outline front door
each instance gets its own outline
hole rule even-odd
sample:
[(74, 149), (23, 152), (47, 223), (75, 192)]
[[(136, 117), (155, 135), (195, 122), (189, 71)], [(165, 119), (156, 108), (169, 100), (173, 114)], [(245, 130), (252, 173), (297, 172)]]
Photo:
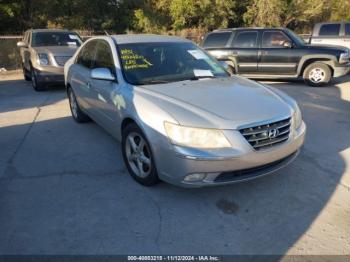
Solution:
[[(100, 121), (102, 125), (112, 133), (117, 134), (119, 130), (115, 130), (120, 127), (121, 118), (119, 113), (120, 109), (124, 106), (122, 100), (120, 96), (120, 86), (117, 81), (117, 79), (114, 81), (107, 80), (91, 79), (91, 87), (93, 94), (95, 102), (94, 102), (97, 114)], [(116, 77), (116, 70), (115, 66), (112, 52), (110, 46), (108, 42), (104, 40), (99, 40), (97, 46), (96, 53), (92, 68), (105, 68), (109, 69), (112, 74)]]
[[(285, 34), (281, 31), (274, 30), (276, 31), (270, 30), (272, 31), (264, 31), (262, 35), (261, 47), (259, 52), (259, 56), (258, 67), (259, 74), (274, 75), (295, 75), (297, 71), (298, 57), (295, 57), (293, 50), (293, 43), (291, 39)], [(289, 42), (290, 46), (286, 45)]]

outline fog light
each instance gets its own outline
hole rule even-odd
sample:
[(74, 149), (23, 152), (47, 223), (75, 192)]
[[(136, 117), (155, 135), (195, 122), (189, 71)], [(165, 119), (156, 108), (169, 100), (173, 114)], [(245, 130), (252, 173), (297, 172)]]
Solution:
[(184, 180), (184, 181), (189, 182), (196, 182), (201, 181), (205, 179), (206, 175), (205, 173), (194, 173), (196, 174), (191, 174), (186, 176)]

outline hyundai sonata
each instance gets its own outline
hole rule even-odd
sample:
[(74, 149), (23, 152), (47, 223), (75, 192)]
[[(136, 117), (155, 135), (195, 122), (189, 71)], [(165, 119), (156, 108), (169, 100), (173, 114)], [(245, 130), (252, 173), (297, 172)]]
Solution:
[(238, 76), (230, 76), (221, 64), (192, 42), (178, 37), (150, 35), (117, 35), (91, 38), (83, 44), (65, 66), (65, 80), (73, 118), (78, 122), (84, 122), (92, 119), (122, 142), (122, 151), (125, 164), (132, 177), (142, 185), (152, 185), (161, 180), (178, 185), (192, 187), (233, 183), (252, 179), (274, 172), (290, 163), (296, 156), (303, 143), (306, 130), (300, 111), (296, 102), (281, 91)]

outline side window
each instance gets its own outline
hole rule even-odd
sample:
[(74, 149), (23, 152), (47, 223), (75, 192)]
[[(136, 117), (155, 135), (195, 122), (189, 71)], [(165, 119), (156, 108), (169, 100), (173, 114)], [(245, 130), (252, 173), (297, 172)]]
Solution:
[(257, 47), (257, 43), (258, 33), (257, 31), (244, 31), (242, 32), (238, 32), (235, 37), (232, 43), (232, 47), (239, 48), (253, 48)]
[(90, 41), (83, 47), (79, 54), (78, 54), (76, 63), (81, 65), (85, 67), (90, 69), (92, 65), (92, 60), (93, 62), (96, 46), (96, 41)]
[(105, 41), (99, 41), (97, 45), (95, 58), (93, 64), (92, 68), (106, 68), (110, 69), (111, 73), (115, 73), (115, 67), (112, 52), (110, 48), (110, 45)]
[(345, 34), (346, 36), (350, 36), (350, 23), (346, 23), (348, 24), (345, 24)]
[(232, 33), (230, 32), (214, 32), (216, 33), (212, 33), (208, 34), (203, 43), (203, 47), (207, 48), (216, 47), (225, 47)]
[(283, 47), (283, 44), (286, 42), (291, 42), (291, 41), (286, 35), (279, 31), (266, 31), (263, 33), (262, 40), (262, 47), (265, 48), (276, 48)]
[(319, 33), (320, 36), (338, 36), (340, 31), (340, 24), (325, 24), (321, 26)]

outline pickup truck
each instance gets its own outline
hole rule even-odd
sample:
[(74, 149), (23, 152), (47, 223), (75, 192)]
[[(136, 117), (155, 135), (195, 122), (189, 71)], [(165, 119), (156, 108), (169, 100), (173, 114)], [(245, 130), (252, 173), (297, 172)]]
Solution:
[(326, 23), (318, 23), (314, 26), (312, 34), (310, 38), (309, 43), (314, 44), (344, 46), (342, 47), (350, 48), (350, 22), (328, 22)]
[(216, 30), (206, 35), (201, 46), (219, 61), (225, 61), (228, 65), (228, 71), (254, 79), (304, 79), (306, 83), (312, 86), (322, 86), (328, 84), (333, 77), (339, 77), (347, 74), (350, 70), (349, 53), (349, 49), (341, 47), (319, 46), (309, 45), (291, 30), (284, 28), (237, 28), (233, 29), (228, 29)]

